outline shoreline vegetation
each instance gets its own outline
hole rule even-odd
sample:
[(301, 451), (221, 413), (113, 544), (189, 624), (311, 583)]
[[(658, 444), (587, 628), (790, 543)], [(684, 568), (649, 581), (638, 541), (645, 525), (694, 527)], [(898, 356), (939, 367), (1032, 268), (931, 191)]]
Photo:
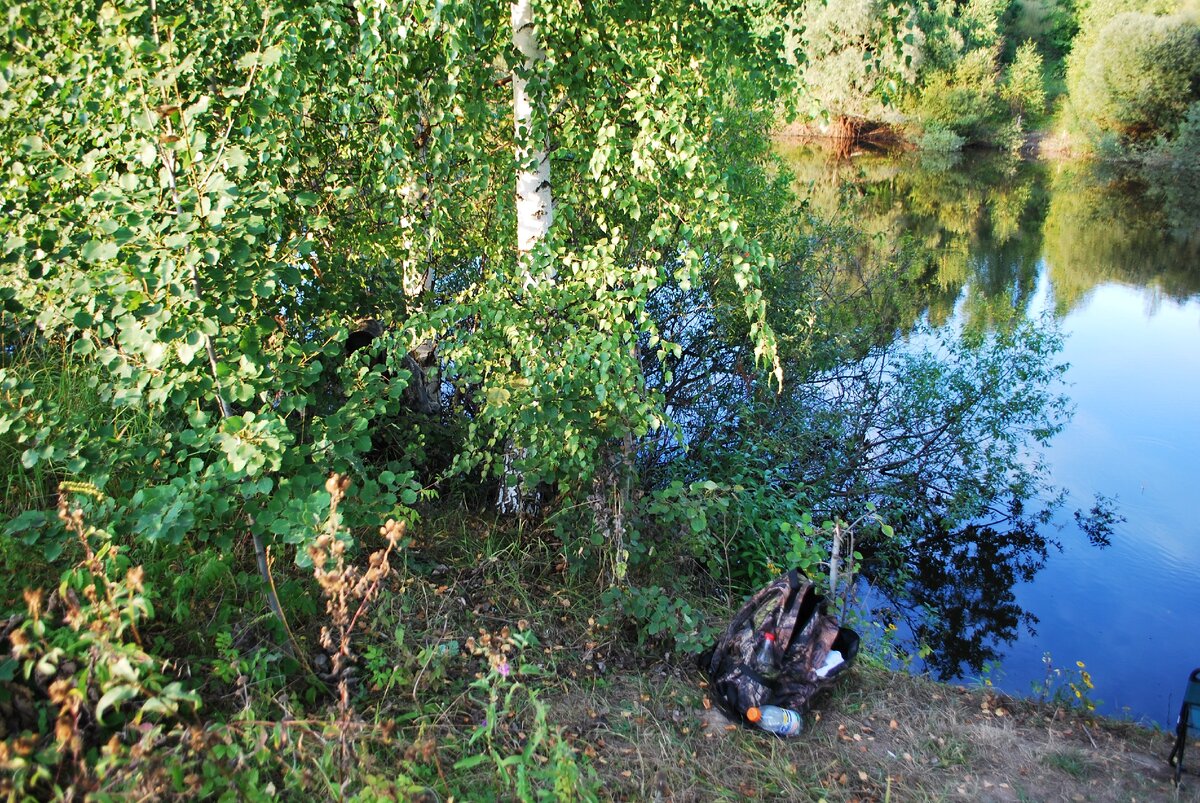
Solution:
[[(917, 138), (910, 137), (893, 127), (864, 120), (858, 132), (848, 136), (829, 127), (800, 122), (779, 126), (772, 134), (773, 139), (781, 143), (815, 145), (837, 158), (846, 158), (873, 152), (877, 153), (920, 151)], [(1054, 128), (1026, 131), (1016, 152), (1021, 158), (1032, 158), (1048, 162), (1093, 160), (1094, 155), (1078, 142), (1074, 142), (1068, 133)], [(979, 145), (978, 149), (989, 154), (1000, 154), (1007, 151), (992, 145)]]
[[(778, 126), (771, 135), (775, 141), (792, 144), (812, 144), (838, 158), (847, 158), (870, 152), (879, 153), (921, 151), (919, 138), (905, 132), (902, 128), (884, 123), (861, 120), (850, 129), (854, 132), (847, 136), (845, 127), (812, 123), (795, 122)], [(1025, 131), (1015, 151), (1021, 158), (1052, 162), (1092, 161), (1103, 162), (1105, 158), (1097, 155), (1084, 143), (1059, 126)], [(985, 143), (971, 147), (986, 153), (1011, 153), (1013, 149)], [(1109, 159), (1114, 162), (1129, 161), (1128, 155), (1119, 156), (1113, 155)]]
[[(338, 603), (355, 571), (340, 557), (322, 579), (330, 606), (292, 634), (298, 647), (311, 652), (333, 632), (343, 666), (319, 661), (308, 670), (309, 690), (335, 688), (334, 710), (308, 709), (283, 646), (250, 631), (217, 638), (217, 658), (205, 669), (231, 691), (188, 716), (180, 696), (177, 723), (149, 717), (118, 742), (87, 747), (107, 700), (78, 699), (75, 717), (57, 721), (67, 746), (78, 740), (72, 787), (98, 800), (292, 799), (299, 789), (320, 800), (468, 801), (502, 799), (705, 801), (1084, 801), (1200, 800), (1199, 743), (1189, 744), (1187, 770), (1177, 790), (1165, 759), (1175, 739), (1172, 731), (1090, 712), (1090, 680), (1083, 671), (1048, 671), (1044, 685), (1026, 697), (1002, 692), (985, 676), (973, 685), (950, 684), (884, 666), (866, 653), (840, 682), (816, 699), (800, 736), (784, 740), (729, 721), (708, 701), (703, 676), (679, 642), (638, 636), (619, 619), (604, 615), (595, 583), (559, 572), (552, 549), (530, 545), (529, 535), (496, 520), (473, 518), (430, 522), (425, 536), (403, 541), (403, 528), (386, 527), (387, 556), (371, 559), (361, 621), (348, 622), (357, 597)], [(0, 791), (18, 801), (10, 782), (25, 780), (32, 743), (12, 738), (11, 728), (43, 703), (78, 687), (63, 685), (78, 668), (44, 656), (27, 687), (33, 694), (0, 701), (1, 759), (10, 767)], [(155, 688), (137, 648), (123, 653), (143, 685), (129, 697), (171, 703), (171, 688)], [(711, 633), (735, 608), (698, 600), (692, 616), (698, 633)], [(4, 633), (11, 645), (36, 650), (38, 632), (10, 619)], [(38, 619), (53, 633), (65, 598), (40, 595)], [(125, 594), (110, 583), (111, 598), (136, 606), (135, 578), (125, 578)], [(99, 654), (122, 650), (119, 631), (93, 643)], [(147, 644), (166, 635), (161, 625), (144, 620), (139, 638)], [(74, 524), (93, 542), (97, 534), (77, 517)], [(317, 539), (313, 558), (336, 542)]]
[(1133, 167), (1150, 174), (1181, 170), (1196, 173), (1200, 121), (1200, 8), (1194, 0), (1019, 0), (969, 5), (916, 1), (895, 6), (891, 17), (870, 1), (848, 9), (806, 8), (797, 14), (803, 27), (796, 35), (805, 57), (797, 65), (808, 106), (794, 105), (789, 112), (803, 122), (784, 127), (780, 135), (815, 134), (831, 138), (834, 151), (849, 152), (859, 143), (873, 143), (944, 153), (977, 146), (1052, 159), (1086, 158)]

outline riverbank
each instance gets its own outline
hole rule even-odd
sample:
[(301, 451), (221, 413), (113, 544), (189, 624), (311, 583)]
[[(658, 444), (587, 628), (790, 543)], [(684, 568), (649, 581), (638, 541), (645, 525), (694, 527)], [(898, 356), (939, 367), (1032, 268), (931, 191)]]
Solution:
[[(113, 799), (299, 799), (450, 801), (454, 800), (825, 801), (1200, 801), (1200, 744), (1189, 748), (1190, 772), (1177, 792), (1165, 759), (1173, 743), (1170, 733), (1000, 694), (990, 687), (961, 688), (885, 669), (867, 655), (831, 690), (816, 700), (802, 736), (786, 741), (728, 721), (712, 706), (696, 663), (669, 638), (647, 637), (611, 611), (604, 583), (568, 572), (549, 546), (466, 521), (461, 535), (403, 553), (364, 613), (354, 636), (343, 641), (348, 669), (341, 703), (298, 673), (280, 673), (288, 659), (255, 624), (219, 642), (215, 661), (182, 669), (206, 699), (194, 715), (174, 724), (139, 722), (102, 736), (98, 716), (59, 722), (74, 756), (32, 788), (101, 792)], [(25, 716), (62, 691), (51, 665), (30, 682), (9, 676), (0, 699), (0, 758), (11, 775), (0, 774), (0, 798), (31, 782), (33, 735), (17, 737)], [(738, 601), (705, 596), (689, 609), (695, 629), (681, 636), (701, 642), (730, 616)], [(316, 621), (294, 621), (298, 645), (319, 673), (328, 671), (317, 644)], [(159, 640), (169, 634), (157, 627), (145, 635)]]
[[(773, 135), (775, 141), (810, 144), (820, 147), (842, 158), (846, 158), (870, 152), (898, 152), (919, 150), (918, 142), (901, 126), (864, 120), (855, 130), (855, 136), (847, 137), (831, 126), (797, 122), (781, 126)], [(1084, 150), (1069, 134), (1060, 130), (1036, 129), (1026, 132), (1016, 152), (1023, 158), (1052, 162), (1079, 160), (1085, 158)], [(992, 146), (976, 146), (989, 150), (998, 150)]]
[[(706, 705), (694, 673), (664, 670), (619, 675), (554, 703), (578, 749), (592, 757), (607, 799), (682, 801), (741, 800), (915, 801), (934, 800), (1011, 801), (1085, 801), (1200, 800), (1200, 776), (1187, 772), (1177, 793), (1166, 761), (1173, 734), (999, 694), (990, 689), (953, 687), (867, 665), (858, 667), (834, 692), (819, 702), (802, 738), (782, 740), (730, 724)], [(1186, 767), (1200, 768), (1200, 749), (1192, 745)]]
[[(839, 684), (816, 700), (802, 736), (785, 741), (726, 720), (708, 701), (704, 677), (669, 639), (639, 638), (629, 622), (605, 621), (594, 585), (538, 575), (536, 555), (485, 550), (473, 566), (439, 570), (439, 582), (455, 591), (434, 616), (423, 621), (428, 639), (497, 628), (503, 623), (527, 622), (540, 641), (514, 656), (515, 677), (530, 669), (528, 682), (545, 706), (545, 722), (570, 745), (583, 777), (590, 777), (600, 800), (665, 801), (1020, 801), (1200, 801), (1200, 744), (1190, 744), (1182, 786), (1176, 791), (1167, 761), (1174, 733), (1124, 720), (1105, 718), (1062, 705), (1012, 697), (986, 685), (954, 686), (888, 669), (866, 654)], [(439, 704), (419, 734), (443, 751), (446, 770), (481, 710), (468, 697)], [(690, 597), (709, 628), (721, 627), (738, 603)], [(451, 774), (450, 789), (488, 788), (494, 777), (486, 773)], [(377, 719), (408, 700), (370, 698)], [(520, 750), (526, 730), (514, 725), (507, 734), (509, 751)], [(517, 559), (515, 564), (496, 559), (503, 555)], [(454, 553), (439, 556), (450, 564)]]

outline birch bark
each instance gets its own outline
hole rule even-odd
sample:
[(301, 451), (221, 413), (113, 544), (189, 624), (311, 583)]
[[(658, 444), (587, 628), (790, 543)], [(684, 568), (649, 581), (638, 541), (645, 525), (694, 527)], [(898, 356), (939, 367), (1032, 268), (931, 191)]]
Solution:
[(511, 4), (511, 20), (514, 44), (524, 60), (512, 73), (516, 156), (518, 167), (516, 189), (517, 243), (527, 285), (535, 282), (529, 271), (530, 254), (546, 236), (553, 220), (553, 201), (551, 192), (550, 165), (545, 133), (534, 132), (536, 99), (530, 92), (530, 76), (535, 73), (538, 62), (545, 60), (545, 54), (539, 44), (533, 18), (532, 0), (517, 0)]
[[(512, 72), (515, 156), (517, 165), (516, 186), (516, 203), (518, 262), (525, 289), (536, 284), (534, 251), (545, 238), (553, 221), (553, 199), (551, 189), (550, 165), (546, 133), (536, 128), (543, 123), (535, 119), (540, 87), (536, 82), (531, 93), (530, 78), (536, 74), (538, 63), (546, 58), (538, 40), (534, 19), (532, 0), (515, 0), (511, 5), (511, 22), (514, 45), (524, 59)], [(504, 471), (501, 480), (497, 503), (500, 514), (519, 514), (529, 503), (531, 495), (517, 466), (524, 450), (510, 441), (504, 456)]]

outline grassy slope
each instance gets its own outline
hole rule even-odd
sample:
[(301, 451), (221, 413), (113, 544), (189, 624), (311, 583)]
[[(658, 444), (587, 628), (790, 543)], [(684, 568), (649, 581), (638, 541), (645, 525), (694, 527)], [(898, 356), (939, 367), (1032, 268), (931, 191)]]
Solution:
[[(420, 800), (509, 800), (512, 788), (498, 788), (490, 764), (455, 771), (454, 764), (481, 749), (469, 737), (484, 715), (480, 697), (466, 686), (487, 661), (458, 648), (482, 630), (495, 634), (523, 620), (539, 641), (512, 659), (516, 670), (538, 668), (528, 682), (548, 708), (547, 723), (559, 730), (597, 780), (600, 799), (696, 801), (723, 800), (931, 800), (1062, 801), (1200, 800), (1200, 744), (1189, 749), (1190, 772), (1177, 793), (1165, 760), (1172, 743), (1171, 734), (1001, 696), (989, 689), (962, 689), (887, 671), (864, 659), (832, 693), (818, 699), (803, 736), (786, 741), (727, 722), (706, 702), (703, 678), (688, 657), (659, 642), (638, 643), (632, 628), (602, 622), (604, 584), (585, 572), (573, 578), (551, 533), (515, 533), (460, 511), (416, 527), (417, 542), (393, 563), (398, 571), (387, 579), (355, 639), (354, 718), (369, 744), (356, 756), (356, 771), (392, 779), (402, 768), (425, 767), (411, 777), (430, 791)], [(194, 682), (206, 677), (204, 720), (275, 718), (289, 709), (286, 688), (254, 690), (259, 678), (226, 689), (198, 665)], [(527, 742), (527, 721), (498, 722), (496, 745), (507, 755), (520, 752)], [(315, 656), (321, 612), (293, 619), (302, 651)], [(663, 569), (680, 593), (699, 585), (684, 561)], [(701, 603), (715, 626), (725, 621), (736, 603), (709, 598)], [(276, 756), (282, 764), (303, 766), (313, 758), (293, 740)], [(332, 702), (315, 700), (305, 716), (323, 717)], [(280, 561), (277, 580), (288, 574), (303, 588), (305, 578)], [(162, 616), (153, 625), (163, 630), (191, 627)], [(256, 640), (252, 629), (238, 636), (247, 651)]]
[(607, 797), (634, 800), (926, 800), (1067, 801), (1200, 800), (1200, 776), (1187, 775), (1176, 798), (1165, 758), (1172, 744), (1169, 735), (1121, 722), (1091, 718), (1026, 701), (1006, 699), (984, 690), (966, 690), (865, 666), (858, 668), (835, 693), (820, 701), (803, 737), (785, 741), (730, 724), (714, 711), (705, 711), (696, 673), (635, 672), (618, 674), (602, 687), (567, 689), (558, 699), (556, 709), (585, 752), (593, 751)]
[[(550, 711), (549, 719), (598, 773), (602, 799), (698, 801), (721, 800), (930, 800), (1063, 801), (1200, 800), (1200, 775), (1187, 774), (1177, 795), (1165, 760), (1174, 735), (1002, 695), (989, 688), (967, 689), (891, 672), (864, 660), (833, 692), (819, 699), (802, 738), (783, 740), (729, 723), (705, 701), (704, 679), (687, 656), (673, 655), (661, 644), (636, 645), (629, 631), (595, 626), (596, 585), (576, 583), (555, 571), (552, 554), (497, 537), (492, 530), (462, 567), (447, 566), (453, 553), (470, 554), (443, 542), (438, 583), (455, 597), (424, 617), (428, 636), (446, 638), (525, 619), (541, 639), (540, 649), (521, 658), (546, 670), (535, 682)], [(438, 719), (437, 743), (450, 746), (464, 737), (464, 724), (474, 718), (468, 703), (450, 701)], [(1190, 747), (1190, 766), (1200, 771), (1200, 747)], [(730, 610), (717, 605), (709, 610), (715, 620), (730, 615)], [(420, 580), (408, 593), (419, 594)]]

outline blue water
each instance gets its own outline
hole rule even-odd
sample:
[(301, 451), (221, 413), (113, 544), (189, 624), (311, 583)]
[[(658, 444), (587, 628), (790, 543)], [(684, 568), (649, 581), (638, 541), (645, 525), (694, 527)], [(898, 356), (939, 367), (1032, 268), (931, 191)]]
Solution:
[[(930, 165), (910, 156), (864, 155), (842, 162), (802, 145), (782, 149), (808, 202), (827, 215), (847, 215), (863, 231), (879, 232), (888, 248), (910, 236), (937, 268), (929, 286), (925, 320), (956, 330), (965, 324), (1003, 325), (1007, 315), (1055, 316), (1064, 336), (1065, 388), (1075, 415), (1040, 456), (1049, 466), (1050, 483), (1066, 497), (1040, 533), (1057, 544), (1031, 581), (1013, 587), (1017, 605), (1037, 619), (1032, 631), (1005, 618), (1003, 572), (995, 572), (999, 590), (945, 597), (986, 608), (990, 598), (999, 602), (992, 629), (970, 637), (995, 649), (1000, 658), (988, 667), (966, 666), (954, 638), (934, 637), (927, 646), (940, 653), (939, 669), (972, 684), (985, 678), (1004, 691), (1025, 696), (1048, 677), (1044, 657), (1069, 674), (1055, 682), (1078, 681), (1081, 661), (1096, 687), (1088, 693), (1099, 712), (1173, 728), (1188, 674), (1200, 665), (1200, 197), (1188, 186), (1149, 186), (1139, 176), (1117, 175), (1083, 165), (1046, 165), (967, 154), (956, 165)], [(1109, 547), (1095, 547), (1072, 516), (1093, 506), (1097, 493), (1112, 500), (1122, 520), (1113, 527)], [(861, 601), (870, 609), (891, 604), (875, 594)], [(1033, 545), (1022, 556), (1038, 563)]]
[[(1046, 454), (1055, 483), (1068, 491), (1070, 499), (1054, 522), (1054, 534), (1063, 545), (1032, 582), (1017, 588), (1018, 603), (1040, 619), (1035, 635), (1023, 632), (1006, 652), (994, 681), (1002, 689), (1027, 695), (1031, 682), (1044, 679), (1043, 655), (1050, 652), (1054, 664), (1072, 669), (1081, 660), (1092, 675), (1099, 711), (1172, 727), (1187, 676), (1200, 662), (1200, 296), (1174, 301), (1151, 287), (1106, 283), (1096, 286), (1062, 318), (1070, 395), (1076, 407), (1074, 417)], [(1127, 520), (1116, 526), (1109, 548), (1097, 549), (1081, 537), (1069, 511), (1088, 506), (1095, 491), (1117, 498), (1119, 511)], [(1043, 262), (1035, 308), (1053, 304), (1052, 267)]]

